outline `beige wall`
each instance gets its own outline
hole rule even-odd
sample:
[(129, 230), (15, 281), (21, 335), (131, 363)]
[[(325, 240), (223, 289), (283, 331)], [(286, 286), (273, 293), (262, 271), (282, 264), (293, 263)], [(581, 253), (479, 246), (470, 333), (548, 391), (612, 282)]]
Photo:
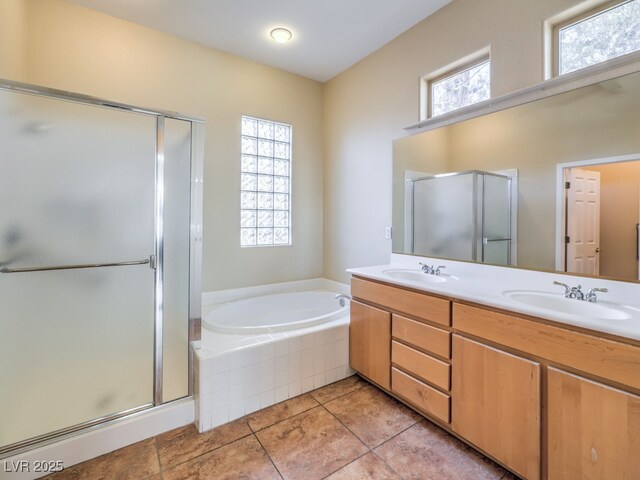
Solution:
[(23, 0), (0, 0), (0, 78), (6, 78), (20, 81), (24, 80), (26, 72), (26, 37), (27, 3)]
[(327, 83), (324, 90), (325, 160), (324, 206), (325, 210), (324, 247), (325, 277), (347, 281), (346, 268), (383, 263), (389, 260), (390, 241), (384, 239), (384, 226), (391, 225), (392, 207), (392, 141), (407, 134), (402, 128), (419, 121), (419, 78), (474, 52), (490, 46), (492, 63), (492, 96), (497, 97), (540, 82), (543, 78), (543, 21), (576, 4), (578, 0), (485, 0), (454, 0), (453, 2)]
[(633, 280), (638, 280), (638, 264), (635, 226), (640, 220), (640, 161), (585, 167), (585, 169), (601, 172), (600, 245), (602, 249), (600, 260), (600, 274), (605, 276)]
[[(204, 118), (206, 122), (203, 291), (311, 278), (322, 276), (322, 85), (316, 82), (80, 7), (57, 0), (28, 0), (26, 78), (28, 82), (154, 108), (170, 110)], [(239, 135), (241, 113), (293, 124), (293, 245), (289, 247), (257, 248), (241, 249), (239, 245)]]
[[(618, 88), (613, 92), (599, 85), (590, 86), (466, 121), (460, 123), (396, 141), (394, 145), (404, 144), (418, 146), (423, 153), (423, 165), (419, 170), (442, 173), (477, 169), (491, 171), (518, 169), (518, 265), (525, 268), (555, 270), (556, 229), (556, 164), (595, 159), (640, 152), (639, 120), (637, 113), (640, 108), (640, 73), (614, 80)], [(431, 139), (435, 132), (449, 132), (449, 148), (446, 165), (443, 169), (440, 161), (433, 163), (426, 152), (435, 151), (441, 155), (441, 143)], [(420, 156), (415, 151), (410, 158)], [(620, 206), (628, 205), (628, 201), (623, 201)], [(621, 202), (624, 195), (615, 198)], [(422, 143), (415, 141), (424, 136)], [(415, 164), (410, 162), (410, 168), (415, 168)]]
[[(392, 245), (384, 236), (384, 227), (392, 222), (392, 140), (408, 135), (402, 128), (419, 120), (419, 78), (473, 52), (490, 46), (494, 97), (540, 82), (543, 78), (543, 21), (574, 5), (579, 0), (485, 0), (456, 0), (324, 85), (58, 0), (0, 0), (0, 76), (152, 107), (179, 111), (206, 118), (204, 291), (315, 277), (324, 273), (326, 277), (346, 281), (345, 268), (386, 262)], [(293, 247), (240, 250), (238, 243), (238, 152), (239, 116), (244, 113), (292, 123), (294, 127)]]

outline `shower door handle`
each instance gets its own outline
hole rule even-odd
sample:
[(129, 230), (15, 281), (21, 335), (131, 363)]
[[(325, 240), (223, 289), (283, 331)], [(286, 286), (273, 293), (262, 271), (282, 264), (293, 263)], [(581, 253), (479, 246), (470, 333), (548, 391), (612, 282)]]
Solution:
[(151, 259), (149, 258), (144, 260), (109, 263), (83, 264), (69, 265), (38, 267), (14, 268), (15, 269), (5, 267), (0, 269), (0, 273), (23, 273), (32, 272), (49, 271), (64, 270), (81, 269), (94, 268), (111, 267), (126, 266), (150, 264)]
[(511, 241), (513, 239), (509, 238), (485, 238), (487, 237), (483, 238), (483, 244), (485, 244), (485, 245), (492, 242)]

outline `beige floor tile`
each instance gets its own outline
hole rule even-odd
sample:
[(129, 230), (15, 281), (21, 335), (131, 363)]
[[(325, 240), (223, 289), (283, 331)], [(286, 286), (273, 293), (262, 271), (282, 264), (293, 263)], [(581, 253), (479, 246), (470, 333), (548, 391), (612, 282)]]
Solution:
[(309, 394), (304, 394), (256, 412), (247, 417), (249, 425), (253, 431), (258, 431), (270, 426), (278, 422), (299, 414), (310, 409), (319, 406), (318, 402)]
[(424, 421), (415, 425), (373, 451), (405, 479), (424, 480), (498, 480), (505, 474), (505, 470), (493, 462), (480, 455), (449, 434), (428, 421)]
[(44, 478), (59, 480), (132, 480), (145, 479), (160, 472), (155, 440), (151, 438), (134, 444), (71, 467), (57, 473), (50, 475)]
[(236, 480), (240, 479), (269, 480), (281, 480), (281, 477), (256, 438), (251, 435), (208, 453), (164, 471), (163, 476), (164, 480)]
[(162, 434), (157, 437), (158, 452), (163, 469), (186, 461), (235, 441), (252, 433), (245, 419), (241, 419), (200, 434), (193, 424)]
[(418, 422), (422, 417), (375, 387), (368, 385), (325, 404), (325, 408), (334, 415), (370, 448), (376, 447)]
[(320, 403), (323, 404), (360, 388), (369, 384), (356, 375), (354, 375), (347, 378), (320, 388), (309, 393)]
[(367, 447), (321, 406), (308, 411), (260, 431), (256, 435), (279, 470), (287, 480), (314, 480), (323, 478), (367, 452)]
[(328, 477), (325, 480), (403, 480), (398, 474), (373, 453), (370, 452), (344, 467)]

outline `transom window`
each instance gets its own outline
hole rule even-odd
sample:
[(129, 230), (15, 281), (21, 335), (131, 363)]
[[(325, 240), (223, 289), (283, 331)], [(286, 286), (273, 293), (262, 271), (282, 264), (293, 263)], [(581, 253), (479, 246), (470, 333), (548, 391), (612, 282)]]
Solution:
[(241, 226), (240, 243), (242, 247), (285, 245), (291, 245), (290, 219), (291, 215), (291, 139), (292, 129), (290, 125), (242, 115), (241, 142)]
[(636, 51), (640, 50), (640, 0), (628, 0), (630, 1), (608, 3), (597, 9), (591, 10), (568, 20), (556, 26), (554, 32), (557, 56), (557, 71), (560, 76), (592, 65)]
[(468, 65), (439, 77), (429, 80), (429, 108), (431, 118), (486, 100), (490, 99), (490, 59), (483, 59), (482, 61)]

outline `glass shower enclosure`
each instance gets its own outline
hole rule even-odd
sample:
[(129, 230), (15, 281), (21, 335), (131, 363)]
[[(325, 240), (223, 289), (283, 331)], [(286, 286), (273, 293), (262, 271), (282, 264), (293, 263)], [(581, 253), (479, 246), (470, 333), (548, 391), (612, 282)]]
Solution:
[(480, 171), (467, 171), (465, 172), (428, 176), (412, 180), (411, 228), (412, 253), (416, 255), (429, 256), (506, 265), (512, 264), (512, 183), (510, 177), (493, 173)]
[(200, 282), (203, 121), (170, 113), (150, 110), (0, 79), (0, 457), (7, 456), (112, 420), (191, 395), (189, 341), (197, 338), (200, 315)]

